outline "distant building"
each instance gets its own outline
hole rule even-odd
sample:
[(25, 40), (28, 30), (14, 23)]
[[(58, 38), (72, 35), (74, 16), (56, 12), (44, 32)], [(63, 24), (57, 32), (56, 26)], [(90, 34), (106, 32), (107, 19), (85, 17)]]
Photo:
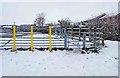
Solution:
[[(1, 28), (3, 33), (12, 33), (12, 26), (15, 26), (13, 25), (0, 25)], [(17, 26), (17, 25), (16, 24), (16, 26)]]

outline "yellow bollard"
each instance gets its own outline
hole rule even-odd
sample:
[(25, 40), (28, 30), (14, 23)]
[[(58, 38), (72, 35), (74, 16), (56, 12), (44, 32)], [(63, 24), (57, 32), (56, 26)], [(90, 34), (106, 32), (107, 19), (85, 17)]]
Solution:
[(31, 24), (30, 29), (31, 35), (30, 33), (31, 37), (29, 38), (31, 38), (31, 42), (30, 45), (31, 43), (30, 47), (30, 51), (33, 51), (33, 26)]
[(13, 46), (12, 51), (16, 51), (16, 26), (13, 26)]
[(49, 26), (49, 50), (51, 53), (52, 49), (52, 26)]

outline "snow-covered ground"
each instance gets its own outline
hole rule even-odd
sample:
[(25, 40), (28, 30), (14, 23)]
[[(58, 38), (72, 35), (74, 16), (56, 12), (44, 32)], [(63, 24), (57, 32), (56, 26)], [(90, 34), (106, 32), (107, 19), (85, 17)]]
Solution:
[[(41, 51), (35, 50), (34, 52), (28, 51), (17, 51), (17, 53), (12, 52), (9, 50), (2, 50), (2, 54), (1, 52), (0, 54), (2, 57), (2, 75), (5, 76), (118, 76), (118, 42), (116, 41), (112, 41), (106, 40), (105, 43), (107, 46), (108, 47), (102, 48), (100, 54), (91, 53), (89, 54), (79, 54), (81, 53), (77, 50), (71, 51), (59, 51), (61, 50), (50, 52), (46, 50), (47, 51)], [(1, 60), (0, 62), (1, 64)]]
[(0, 77), (2, 77), (2, 52), (0, 52)]

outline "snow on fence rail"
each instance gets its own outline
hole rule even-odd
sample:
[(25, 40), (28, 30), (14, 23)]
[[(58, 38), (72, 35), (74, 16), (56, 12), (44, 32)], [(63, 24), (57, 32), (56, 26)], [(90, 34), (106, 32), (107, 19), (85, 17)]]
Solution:
[[(48, 36), (44, 37), (37, 37), (39, 36), (35, 37), (34, 38), (33, 25), (31, 25), (30, 30), (30, 37), (23, 36), (19, 37), (16, 38), (16, 26), (13, 26), (13, 38), (9, 40), (7, 39), (2, 39), (2, 45), (3, 44), (1, 47), (5, 48), (9, 48), (13, 50), (11, 51), (15, 51), (18, 50), (19, 45), (20, 47), (29, 46), (29, 50), (32, 51), (34, 51), (35, 47), (33, 46), (47, 46), (49, 51), (51, 52), (53, 49), (54, 48), (58, 47), (59, 48), (61, 47), (68, 50), (69, 48), (71, 49), (78, 48), (80, 49), (82, 45), (82, 50), (88, 50), (86, 49), (90, 48), (88, 49), (93, 48), (96, 50), (96, 49), (100, 49), (100, 45), (104, 46), (104, 42), (103, 33), (100, 32), (100, 30), (100, 28), (94, 29), (95, 28), (91, 28), (91, 30), (87, 28), (63, 28), (62, 30), (58, 30), (58, 28), (55, 28), (55, 32), (53, 34), (52, 30), (52, 26), (49, 26), (49, 31)], [(86, 31), (82, 32), (81, 30), (89, 30), (89, 32), (85, 32)], [(99, 30), (99, 31), (96, 31), (90, 32), (92, 30)], [(3, 42), (7, 42), (5, 43), (3, 43)], [(76, 30), (78, 31), (73, 31)], [(0, 43), (1, 45), (1, 40)]]

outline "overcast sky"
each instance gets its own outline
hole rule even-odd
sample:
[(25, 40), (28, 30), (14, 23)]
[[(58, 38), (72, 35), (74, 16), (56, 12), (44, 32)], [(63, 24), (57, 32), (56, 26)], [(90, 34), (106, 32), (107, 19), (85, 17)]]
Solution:
[(70, 21), (78, 21), (85, 20), (89, 18), (94, 17), (103, 13), (117, 13), (118, 11), (118, 3), (116, 2), (13, 2), (15, 3), (11, 2), (6, 2), (8, 3), (2, 3), (2, 23), (0, 24), (13, 24), (14, 20), (16, 23), (17, 24), (29, 24), (33, 23), (36, 17), (36, 14), (43, 12), (46, 13), (46, 23), (49, 22), (57, 22), (59, 19), (68, 17), (72, 20)]

